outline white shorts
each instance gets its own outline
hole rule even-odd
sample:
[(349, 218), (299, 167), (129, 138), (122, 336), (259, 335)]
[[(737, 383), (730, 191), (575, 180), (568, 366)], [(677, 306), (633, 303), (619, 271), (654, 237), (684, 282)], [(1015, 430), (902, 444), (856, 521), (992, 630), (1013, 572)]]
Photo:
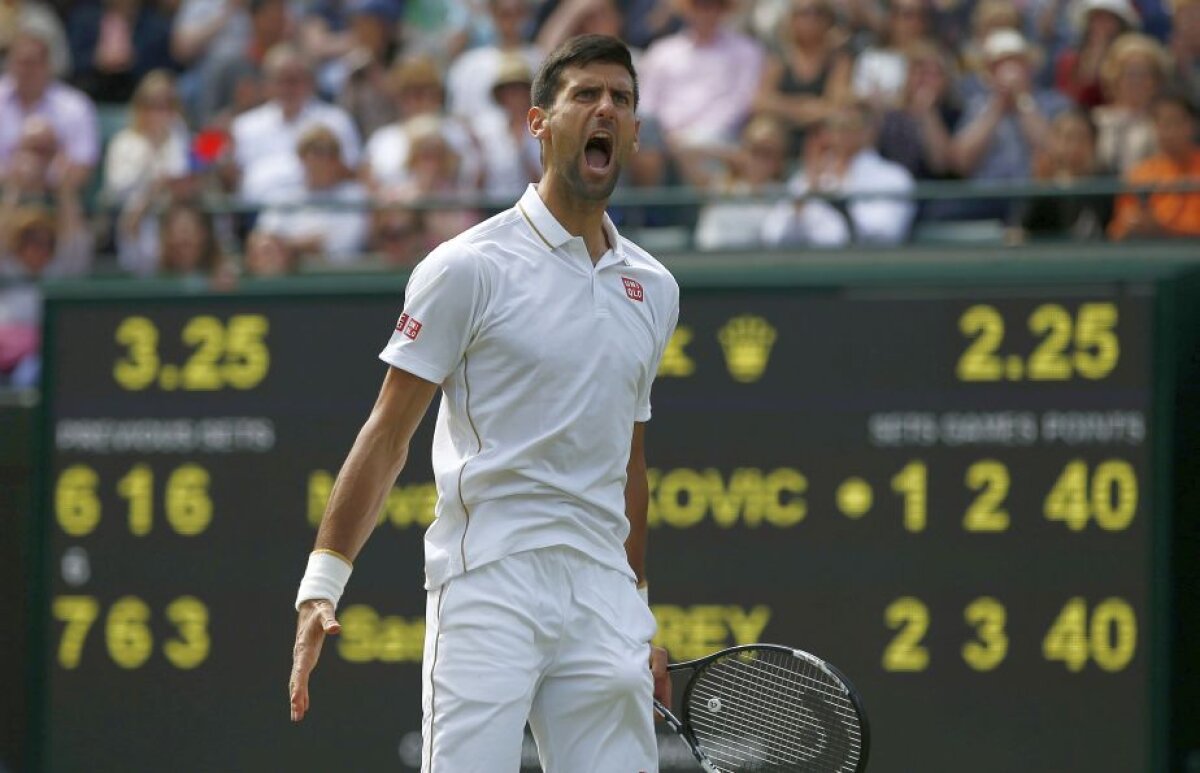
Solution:
[(428, 592), (423, 674), (423, 773), (505, 773), (519, 770), (525, 723), (529, 720), (545, 773), (652, 773), (658, 770), (652, 707), (653, 680), (649, 668), (649, 643), (655, 631), (655, 620), (628, 577), (570, 548), (554, 547), (519, 553), (472, 570)]

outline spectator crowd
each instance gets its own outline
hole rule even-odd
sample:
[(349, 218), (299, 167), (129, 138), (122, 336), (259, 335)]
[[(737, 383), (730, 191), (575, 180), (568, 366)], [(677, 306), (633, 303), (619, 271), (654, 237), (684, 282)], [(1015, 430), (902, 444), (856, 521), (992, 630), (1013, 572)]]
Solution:
[[(1197, 102), (1200, 97), (1200, 0), (0, 0), (0, 378), (20, 383), (37, 344), (37, 281), (102, 268), (228, 286), (240, 275), (278, 275), (306, 267), (405, 266), (490, 214), (489, 204), (514, 200), (540, 175), (539, 147), (525, 128), (533, 74), (545, 53), (576, 33), (618, 34), (634, 49), (640, 84), (641, 149), (621, 180), (622, 188), (681, 188), (715, 195), (695, 210), (618, 206), (617, 223), (690, 229), (700, 249), (897, 244), (927, 223), (995, 223), (1027, 236), (1083, 239), (1200, 238), (1200, 193), (1171, 190), (1114, 195), (1088, 191), (1089, 182), (1122, 180), (1140, 187), (1200, 181)], [(1009, 186), (1038, 181), (1082, 195), (915, 199), (915, 185), (945, 179)]]

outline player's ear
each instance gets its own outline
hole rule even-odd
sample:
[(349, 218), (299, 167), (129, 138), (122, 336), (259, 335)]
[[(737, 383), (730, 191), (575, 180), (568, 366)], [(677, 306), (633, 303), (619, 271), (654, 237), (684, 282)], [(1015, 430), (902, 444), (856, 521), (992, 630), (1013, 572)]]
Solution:
[(527, 113), (527, 122), (530, 133), (541, 142), (549, 136), (549, 115), (547, 111), (537, 106), (532, 106)]
[(640, 136), (641, 121), (640, 118), (635, 119), (635, 130), (634, 135), (635, 135), (632, 149), (634, 153), (638, 152), (640, 148), (639, 140)]

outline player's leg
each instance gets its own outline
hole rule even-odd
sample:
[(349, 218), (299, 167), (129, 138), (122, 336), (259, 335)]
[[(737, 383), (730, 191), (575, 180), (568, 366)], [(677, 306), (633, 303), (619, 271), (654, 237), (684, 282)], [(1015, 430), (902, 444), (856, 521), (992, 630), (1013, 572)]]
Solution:
[(658, 771), (657, 750), (652, 711), (653, 678), (649, 670), (649, 643), (655, 629), (655, 621), (628, 578), (579, 554), (571, 576), (572, 604), (562, 643), (537, 692), (531, 710), (530, 721), (545, 773), (630, 773)]
[(526, 720), (536, 684), (547, 657), (541, 653), (548, 635), (539, 619), (539, 605), (529, 586), (536, 582), (536, 568), (514, 556), (484, 566), (453, 579), (439, 589), (429, 592), (423, 671), (423, 741), (422, 772), (427, 773), (489, 773), (518, 770)]

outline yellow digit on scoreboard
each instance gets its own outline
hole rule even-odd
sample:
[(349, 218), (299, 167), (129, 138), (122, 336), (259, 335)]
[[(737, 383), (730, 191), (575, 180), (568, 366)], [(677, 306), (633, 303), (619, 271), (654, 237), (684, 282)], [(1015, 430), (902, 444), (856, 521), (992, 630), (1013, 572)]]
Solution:
[(929, 627), (929, 611), (925, 604), (918, 599), (910, 596), (897, 599), (885, 609), (885, 621), (888, 627), (897, 630), (897, 634), (885, 649), (883, 656), (883, 668), (888, 671), (897, 672), (917, 672), (926, 670), (929, 663), (929, 650), (920, 643)]
[(208, 490), (211, 475), (202, 467), (195, 464), (186, 464), (175, 470), (168, 479), (166, 487), (166, 517), (168, 522), (177, 533), (186, 536), (198, 535), (206, 529), (212, 520), (213, 506)]
[(105, 637), (108, 651), (114, 663), (125, 669), (134, 669), (144, 664), (151, 654), (153, 641), (149, 626), (150, 610), (147, 604), (141, 599), (135, 596), (125, 596), (113, 603), (106, 618)]
[(194, 596), (182, 596), (173, 601), (166, 607), (166, 617), (176, 628), (176, 636), (168, 640), (163, 647), (163, 652), (168, 661), (177, 668), (187, 670), (195, 668), (206, 660), (210, 652), (211, 642), (208, 630), (209, 613), (205, 604)]
[(99, 614), (100, 608), (95, 598), (90, 596), (68, 595), (55, 598), (52, 604), (52, 612), (55, 619), (65, 623), (58, 650), (58, 662), (63, 669), (74, 669), (79, 665), (88, 632)]
[(146, 317), (135, 316), (124, 319), (117, 329), (115, 335), (116, 341), (126, 347), (125, 357), (115, 363), (113, 373), (115, 381), (125, 389), (132, 391), (142, 390), (154, 383), (158, 373), (160, 363), (158, 349), (159, 332), (153, 322)]
[(1007, 654), (1009, 641), (1005, 632), (1006, 616), (1005, 607), (993, 597), (981, 597), (972, 602), (964, 611), (964, 620), (975, 628), (978, 639), (965, 644), (962, 649), (963, 660), (975, 671), (990, 671), (1001, 665)]
[(60, 473), (55, 489), (55, 517), (61, 529), (67, 534), (73, 537), (82, 537), (91, 533), (99, 523), (102, 511), (101, 504), (96, 492), (99, 481), (99, 477), (94, 469), (85, 465), (71, 465)]

